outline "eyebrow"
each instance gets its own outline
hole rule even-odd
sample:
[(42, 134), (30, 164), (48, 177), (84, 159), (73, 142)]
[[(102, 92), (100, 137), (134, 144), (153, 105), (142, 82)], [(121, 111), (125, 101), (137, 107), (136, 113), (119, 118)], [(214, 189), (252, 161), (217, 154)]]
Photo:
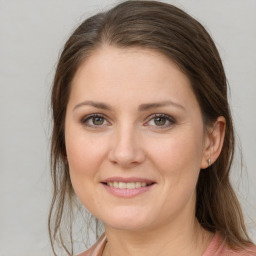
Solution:
[(153, 108), (157, 108), (171, 105), (175, 107), (181, 108), (181, 109), (185, 110), (184, 106), (181, 105), (170, 100), (168, 101), (159, 102), (146, 104), (141, 104), (138, 109), (140, 111), (145, 111), (149, 110)]
[[(181, 105), (170, 100), (168, 101), (159, 102), (143, 104), (139, 105), (138, 110), (141, 111), (145, 111), (155, 108), (157, 108), (172, 105), (172, 106), (180, 108), (184, 110), (185, 110), (184, 106)], [(82, 106), (86, 106), (86, 105), (105, 110), (112, 110), (112, 107), (106, 104), (101, 102), (89, 101), (85, 101), (76, 105), (73, 109), (73, 111)]]
[(73, 111), (82, 106), (87, 106), (85, 105), (93, 106), (93, 107), (105, 110), (112, 110), (112, 108), (108, 105), (104, 103), (100, 102), (90, 101), (85, 101), (83, 102), (82, 102), (76, 105), (73, 109)]

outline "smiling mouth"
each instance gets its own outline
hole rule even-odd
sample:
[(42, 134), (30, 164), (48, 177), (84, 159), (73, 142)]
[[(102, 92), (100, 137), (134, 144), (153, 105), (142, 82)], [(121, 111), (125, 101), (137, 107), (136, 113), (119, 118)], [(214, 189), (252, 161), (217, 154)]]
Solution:
[(133, 189), (140, 188), (152, 185), (153, 184), (154, 184), (153, 182), (149, 183), (143, 182), (120, 182), (114, 181), (116, 182), (111, 182), (103, 183), (106, 185), (110, 187), (122, 189)]
[(156, 182), (147, 179), (131, 177), (129, 178), (117, 177), (113, 177), (107, 179), (102, 182), (101, 183), (109, 193), (115, 196), (122, 198), (132, 198), (140, 195), (145, 193), (153, 188), (156, 183)]

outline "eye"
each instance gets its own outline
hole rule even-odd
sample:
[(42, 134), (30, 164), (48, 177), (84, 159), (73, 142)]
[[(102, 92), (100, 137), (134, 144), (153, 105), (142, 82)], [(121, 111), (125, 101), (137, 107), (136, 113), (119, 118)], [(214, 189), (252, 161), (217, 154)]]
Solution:
[(81, 120), (82, 124), (83, 124), (89, 127), (99, 127), (109, 125), (109, 123), (104, 116), (105, 115), (99, 114), (93, 114), (85, 117)]
[(153, 114), (155, 115), (148, 117), (150, 118), (149, 120), (146, 124), (146, 126), (150, 126), (162, 128), (166, 128), (169, 127), (175, 123), (175, 119), (170, 116), (165, 114)]

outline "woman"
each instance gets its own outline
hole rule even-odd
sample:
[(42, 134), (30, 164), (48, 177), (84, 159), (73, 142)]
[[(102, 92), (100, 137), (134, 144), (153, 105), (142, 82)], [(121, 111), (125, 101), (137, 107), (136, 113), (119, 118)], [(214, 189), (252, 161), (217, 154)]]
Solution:
[(95, 217), (104, 223), (105, 232), (94, 246), (80, 255), (134, 255), (205, 255), (256, 255), (256, 251), (247, 234), (240, 206), (229, 181), (229, 173), (234, 151), (234, 140), (233, 127), (227, 97), (227, 83), (222, 63), (217, 50), (210, 36), (198, 22), (178, 8), (164, 3), (153, 1), (126, 1), (105, 13), (101, 13), (90, 18), (80, 25), (66, 43), (58, 64), (52, 90), (53, 129), (52, 140), (52, 173), (54, 184), (54, 192), (49, 219), (49, 228), (52, 244), (59, 238), (68, 255), (73, 255), (73, 250), (69, 251), (61, 233), (61, 224), (64, 208), (71, 207), (76, 194), (80, 201)]

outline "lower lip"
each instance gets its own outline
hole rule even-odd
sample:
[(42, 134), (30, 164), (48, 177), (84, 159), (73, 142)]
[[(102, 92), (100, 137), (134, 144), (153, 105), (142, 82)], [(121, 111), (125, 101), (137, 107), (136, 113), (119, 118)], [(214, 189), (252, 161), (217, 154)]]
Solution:
[(148, 191), (153, 188), (154, 184), (143, 187), (131, 189), (123, 189), (112, 187), (102, 183), (102, 184), (108, 192), (115, 196), (123, 198), (130, 198), (135, 197), (144, 193)]

